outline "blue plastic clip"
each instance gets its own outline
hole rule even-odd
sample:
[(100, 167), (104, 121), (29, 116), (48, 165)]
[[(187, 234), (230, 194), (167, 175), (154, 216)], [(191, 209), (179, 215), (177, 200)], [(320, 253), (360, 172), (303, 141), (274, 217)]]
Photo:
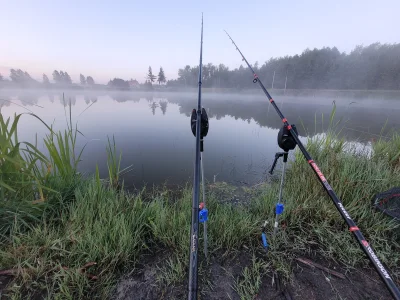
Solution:
[(276, 206), (276, 214), (279, 215), (283, 213), (284, 209), (284, 204), (280, 203), (279, 202)]
[(199, 213), (199, 219), (200, 223), (204, 223), (204, 222), (208, 221), (208, 212), (207, 208), (204, 208), (200, 210)]
[(264, 248), (268, 249), (267, 248), (269, 247), (267, 240), (266, 235), (263, 231), (262, 236), (262, 240)]

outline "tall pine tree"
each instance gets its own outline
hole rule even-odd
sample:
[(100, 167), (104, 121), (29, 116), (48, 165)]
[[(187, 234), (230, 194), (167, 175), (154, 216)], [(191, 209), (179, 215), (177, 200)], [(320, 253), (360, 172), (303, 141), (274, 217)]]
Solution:
[(163, 68), (161, 66), (160, 69), (158, 76), (158, 82), (159, 84), (167, 82), (166, 81), (166, 79)]
[(149, 66), (148, 74), (147, 76), (147, 80), (148, 78), (150, 82), (154, 82), (156, 78), (156, 77), (157, 76), (153, 75), (151, 66)]

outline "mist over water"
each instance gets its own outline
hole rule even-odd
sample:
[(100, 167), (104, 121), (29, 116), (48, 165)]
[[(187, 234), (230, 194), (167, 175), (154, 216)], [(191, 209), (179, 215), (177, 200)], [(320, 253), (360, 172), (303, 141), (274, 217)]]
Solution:
[[(66, 129), (66, 113), (69, 114), (68, 103), (72, 104), (72, 123), (78, 122), (78, 128), (85, 135), (78, 138), (77, 151), (86, 145), (80, 165), (80, 172), (93, 173), (97, 164), (104, 179), (107, 175), (106, 150), (107, 137), (115, 136), (118, 152), (122, 151), (122, 168), (133, 164), (134, 170), (124, 176), (125, 186), (129, 188), (160, 184), (177, 185), (191, 181), (193, 172), (195, 140), (190, 129), (190, 115), (197, 102), (197, 93), (186, 93), (78, 92), (66, 92), (63, 103), (62, 92), (53, 91), (49, 93), (34, 90), (14, 91), (0, 91), (0, 100), (2, 115), (9, 116), (30, 110), (56, 129)], [(274, 158), (274, 153), (280, 151), (277, 145), (277, 134), (282, 123), (275, 111), (265, 97), (259, 93), (244, 95), (203, 93), (203, 105), (207, 110), (210, 120), (210, 129), (205, 141), (204, 163), (206, 180), (212, 181), (215, 175), (218, 181), (225, 181), (235, 184), (254, 184), (265, 179), (268, 170)], [(337, 127), (347, 140), (359, 143), (360, 147), (367, 146), (371, 139), (384, 135), (389, 135), (393, 128), (400, 128), (400, 102), (386, 99), (375, 93), (375, 98), (340, 95), (333, 98), (319, 95), (309, 96), (277, 96), (275, 101), (291, 124), (296, 124), (302, 140), (306, 142), (306, 137), (325, 132), (329, 125), (329, 117), (333, 107), (333, 100), (337, 106), (335, 122), (342, 120)], [(40, 149), (43, 149), (42, 139), (46, 131), (45, 126), (32, 116), (24, 115), (21, 119), (19, 130), (19, 139), (34, 142), (37, 134)]]

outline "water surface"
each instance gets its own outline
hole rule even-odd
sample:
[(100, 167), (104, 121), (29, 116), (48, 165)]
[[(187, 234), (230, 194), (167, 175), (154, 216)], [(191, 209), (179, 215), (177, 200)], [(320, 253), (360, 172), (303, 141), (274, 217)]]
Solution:
[[(190, 130), (190, 113), (197, 103), (197, 95), (192, 93), (179, 93), (81, 92), (65, 92), (64, 102), (61, 92), (31, 91), (0, 91), (1, 109), (3, 115), (8, 116), (30, 110), (57, 129), (64, 129), (66, 125), (66, 105), (71, 102), (73, 123), (78, 122), (79, 130), (85, 135), (78, 138), (78, 150), (86, 145), (79, 168), (82, 172), (93, 173), (97, 164), (103, 177), (107, 177), (106, 158), (107, 137), (115, 137), (118, 152), (122, 151), (122, 168), (133, 164), (133, 171), (124, 176), (125, 185), (129, 188), (163, 184), (176, 185), (192, 180), (193, 170), (195, 139)], [(275, 111), (266, 98), (259, 94), (251, 95), (211, 94), (203, 93), (203, 105), (207, 110), (210, 120), (210, 129), (205, 141), (204, 164), (206, 179), (210, 181), (216, 180), (229, 182), (233, 184), (254, 184), (264, 179), (273, 160), (275, 152), (280, 151), (276, 141), (278, 131), (282, 123)], [(392, 129), (400, 128), (400, 101), (396, 100), (353, 99), (344, 97), (332, 99), (320, 97), (289, 97), (281, 96), (275, 100), (289, 121), (296, 124), (302, 140), (306, 141), (305, 137), (324, 132), (330, 123), (329, 117), (335, 100), (337, 107), (335, 121), (342, 120), (338, 126), (347, 140), (367, 145), (372, 138), (377, 138), (381, 135), (388, 135)], [(47, 130), (39, 121), (28, 115), (24, 115), (21, 120), (18, 139), (34, 141), (37, 133), (39, 142)], [(38, 146), (43, 149), (42, 141)]]

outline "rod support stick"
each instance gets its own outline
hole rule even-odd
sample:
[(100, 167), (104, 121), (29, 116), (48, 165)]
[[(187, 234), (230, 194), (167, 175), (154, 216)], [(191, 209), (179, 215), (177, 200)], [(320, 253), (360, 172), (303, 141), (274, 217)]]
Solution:
[[(284, 151), (283, 155), (283, 159), (282, 170), (280, 186), (279, 193), (278, 204), (283, 204), (283, 197), (282, 199), (283, 191), (283, 187), (284, 183), (285, 173), (286, 166), (288, 153)], [(279, 216), (278, 212), (277, 214), (276, 212), (274, 227), (273, 235), (275, 236), (278, 230)]]
[[(204, 208), (206, 208), (206, 203), (205, 188), (204, 169), (204, 161), (203, 163), (204, 155), (202, 151), (201, 153), (201, 168), (202, 186), (202, 192), (203, 196), (202, 201), (203, 199)], [(203, 227), (204, 231), (203, 233), (204, 235), (204, 250), (205, 256), (207, 259), (208, 255), (208, 246), (207, 227), (207, 222), (206, 220), (203, 224), (204, 228)]]

